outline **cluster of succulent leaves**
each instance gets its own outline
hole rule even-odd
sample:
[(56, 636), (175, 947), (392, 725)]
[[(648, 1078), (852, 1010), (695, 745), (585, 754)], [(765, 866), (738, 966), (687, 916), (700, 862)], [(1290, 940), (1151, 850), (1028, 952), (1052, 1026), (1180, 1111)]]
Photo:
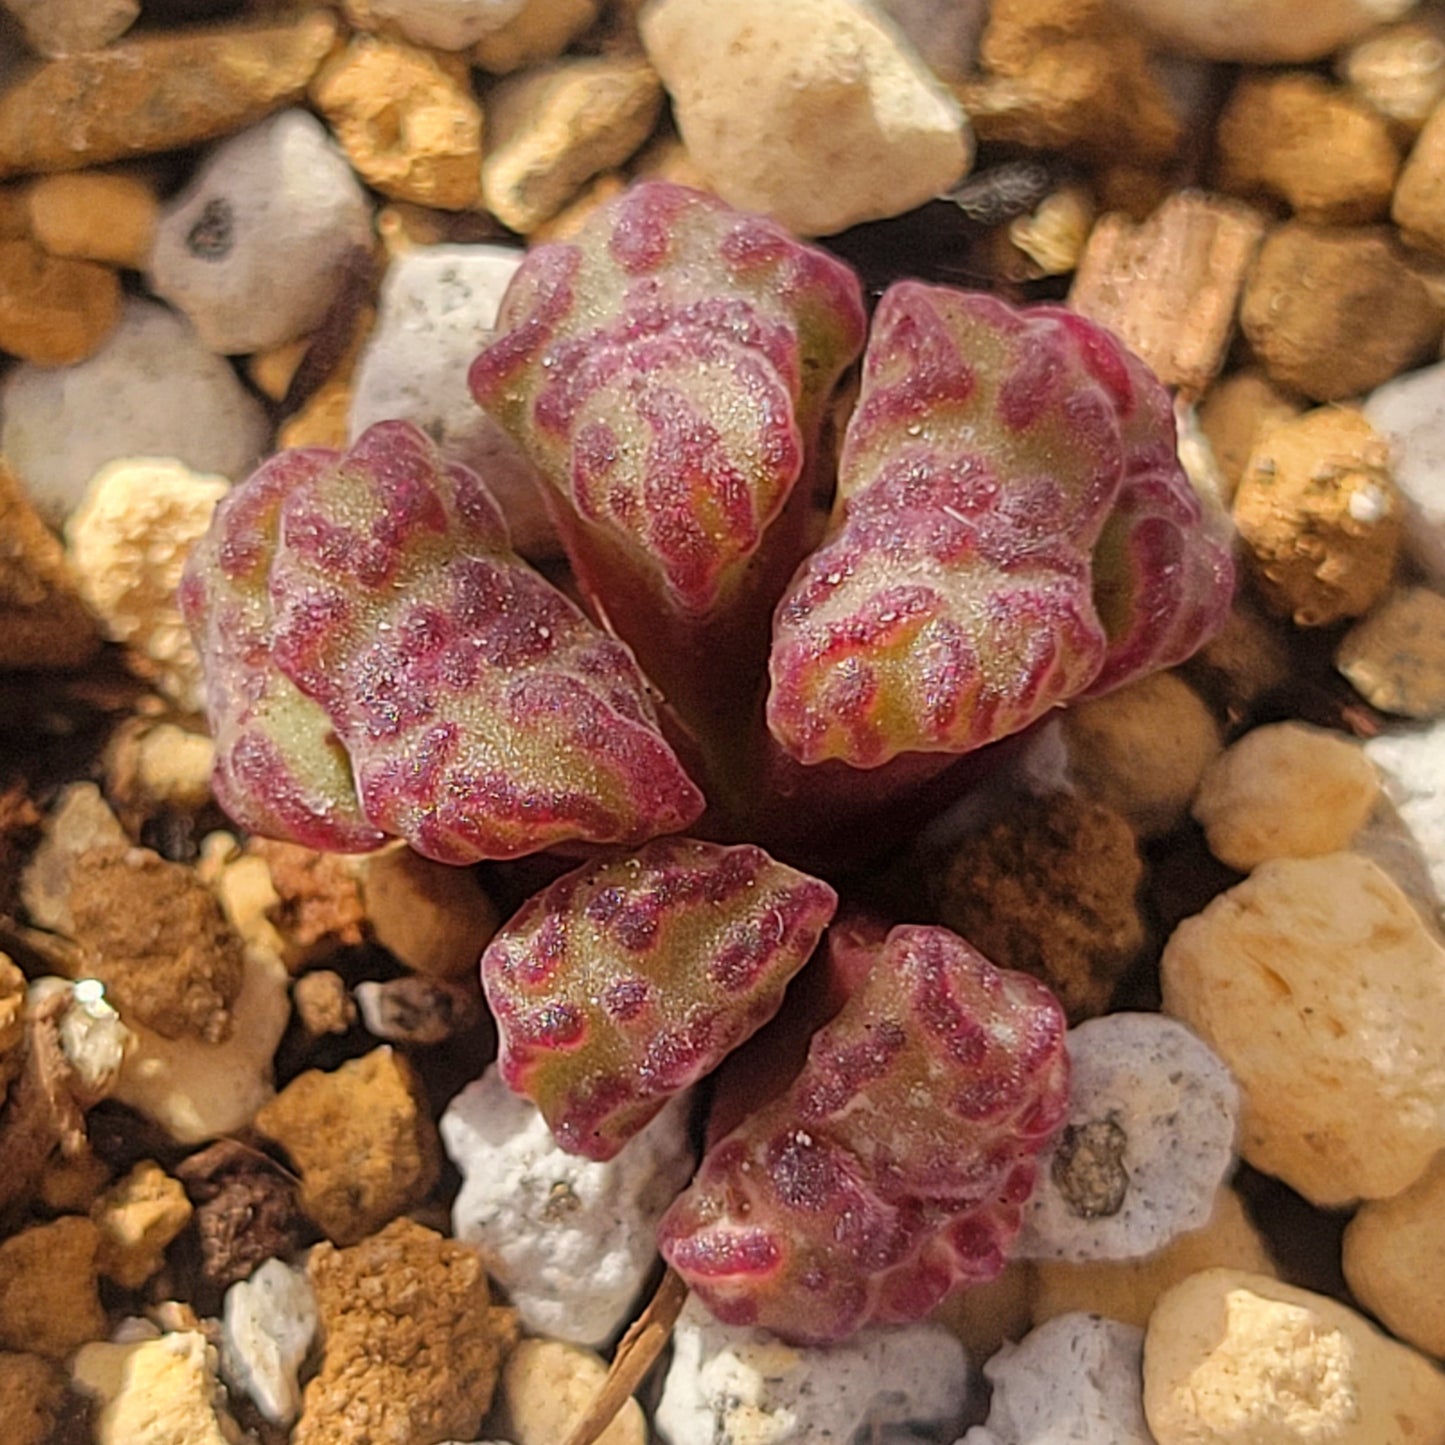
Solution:
[[(806, 1056), (772, 1066), (772, 1095), (716, 1133), (696, 1179), (662, 1222), (662, 1252), (720, 1317), (810, 1342), (841, 1338), (867, 1322), (917, 1319), (954, 1286), (998, 1273), (1068, 1087), (1062, 1010), (1040, 983), (1000, 970), (943, 928), (834, 924), (835, 891), (756, 845), (802, 860), (833, 839), (844, 865), (897, 819), (947, 801), (974, 757), (1069, 702), (1186, 658), (1223, 621), (1233, 580), (1229, 557), (1178, 465), (1168, 393), (1111, 335), (1060, 307), (1014, 308), (992, 296), (903, 281), (884, 293), (869, 324), (857, 278), (833, 256), (696, 191), (648, 182), (597, 213), (576, 241), (534, 248), (519, 270), (469, 385), (537, 466), (584, 605), (580, 607), (517, 557), (483, 479), (442, 460), (427, 437), (401, 421), (374, 426), (347, 452), (303, 448), (276, 456), (226, 498), (188, 566), (180, 598), (205, 660), (219, 800), (246, 829), (319, 848), (359, 852), (398, 836), (424, 855), (457, 865), (567, 848), (589, 857), (504, 925), (481, 962), (508, 1084), (535, 1099), (563, 1148), (602, 1160), (776, 1014), (800, 969), (817, 978)], [(861, 391), (844, 424), (838, 391), (861, 351)], [(731, 1108), (725, 1069), (713, 1119)]]

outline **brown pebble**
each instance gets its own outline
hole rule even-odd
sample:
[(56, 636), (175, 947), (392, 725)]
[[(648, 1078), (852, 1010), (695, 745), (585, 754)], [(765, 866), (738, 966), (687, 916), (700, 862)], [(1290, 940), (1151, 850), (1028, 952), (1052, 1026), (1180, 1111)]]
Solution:
[(121, 307), (120, 281), (114, 269), (88, 261), (52, 256), (31, 240), (0, 241), (0, 349), (40, 366), (53, 367), (75, 364), (93, 355), (119, 323)]
[(0, 1349), (28, 1351), (61, 1360), (84, 1342), (103, 1337), (107, 1320), (98, 1295), (96, 1261), (101, 1233), (89, 1219), (68, 1216), (26, 1229), (0, 1243)]
[(292, 843), (257, 837), (248, 840), (246, 854), (264, 859), (279, 899), (265, 915), (284, 941), (283, 960), (293, 972), (344, 947), (355, 946), (364, 940), (365, 909), (359, 884), (349, 861), (341, 855), (320, 852)]
[(317, 1039), (327, 1035), (345, 1034), (357, 1022), (357, 1009), (341, 976), (331, 970), (314, 970), (300, 975), (292, 985), (292, 997), (298, 1022), (309, 1037)]
[(145, 268), (155, 231), (158, 204), (154, 188), (135, 176), (99, 171), (42, 176), (29, 187), (27, 198), (30, 225), (37, 241), (53, 255), (95, 261), (139, 271)]
[(5, 7), (20, 23), (27, 43), (38, 54), (49, 58), (93, 50), (109, 45), (123, 35), (141, 14), (140, 0), (5, 0)]
[(1300, 414), (1302, 405), (1278, 387), (1261, 371), (1250, 367), (1223, 378), (1210, 387), (1198, 409), (1199, 423), (1227, 485), (1228, 498), (1232, 498), (1255, 445), (1270, 427)]
[(0, 1353), (0, 1439), (7, 1445), (50, 1445), (66, 1391), (66, 1377), (58, 1366), (35, 1353)]
[(127, 1289), (137, 1289), (163, 1267), (166, 1248), (187, 1225), (193, 1210), (180, 1181), (170, 1177), (152, 1160), (144, 1160), (96, 1200), (90, 1215), (102, 1233), (96, 1263), (100, 1274)]
[(1437, 254), (1445, 254), (1445, 102), (1431, 113), (1406, 161), (1394, 194), (1392, 216), (1407, 243), (1427, 249)]
[(0, 95), (0, 175), (76, 169), (190, 145), (233, 132), (298, 99), (337, 38), (337, 21), (328, 12), (316, 10), (282, 23), (152, 33), (99, 50), (50, 61)]
[(1372, 706), (1389, 713), (1423, 720), (1445, 714), (1445, 596), (1420, 586), (1397, 590), (1350, 631), (1341, 641), (1336, 660), (1338, 669)]

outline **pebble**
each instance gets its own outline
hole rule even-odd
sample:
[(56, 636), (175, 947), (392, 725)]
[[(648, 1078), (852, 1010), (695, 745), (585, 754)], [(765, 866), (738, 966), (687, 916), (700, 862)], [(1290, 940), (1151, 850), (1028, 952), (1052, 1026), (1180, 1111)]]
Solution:
[(481, 170), (482, 199), (487, 209), (511, 230), (525, 235), (557, 213), (592, 177), (626, 161), (651, 133), (662, 107), (662, 85), (653, 67), (640, 57), (622, 55), (563, 59), (502, 81), (488, 94), (485, 112), (487, 143)]
[(1445, 1439), (1445, 1375), (1414, 1351), (1383, 1336), (1358, 1314), (1328, 1297), (1260, 1276), (1227, 1269), (1209, 1269), (1190, 1277), (1163, 1296), (1150, 1320), (1143, 1349), (1145, 1415), (1157, 1445), (1397, 1445)]
[(99, 49), (119, 39), (140, 15), (140, 0), (4, 0), (5, 9), (19, 22), (27, 44), (39, 55), (52, 58)]
[(308, 82), (337, 39), (336, 18), (318, 8), (273, 24), (226, 26), (148, 35), (43, 64), (0, 95), (0, 177), (18, 173), (70, 170), (192, 145), (227, 134), (303, 97)]
[(783, 6), (768, 0), (656, 0), (641, 14), (642, 41), (663, 78), (686, 149), (722, 197), (737, 208), (768, 213), (801, 236), (831, 234), (864, 221), (898, 215), (946, 191), (966, 174), (972, 159), (972, 138), (964, 112), (896, 31), (850, 0), (798, 0)]
[(1380, 778), (1358, 743), (1341, 734), (1292, 721), (1255, 728), (1229, 747), (1206, 769), (1193, 805), (1193, 817), (1204, 827), (1210, 851), (1228, 866), (1244, 873), (1270, 859), (1315, 857), (1345, 849), (1369, 817), (1380, 794)]
[(984, 1373), (993, 1388), (986, 1424), (969, 1430), (958, 1445), (1064, 1445), (1155, 1445), (1145, 1421), (1142, 1394), (1143, 1330), (1084, 1312), (1061, 1315), (1031, 1332), (1016, 1345), (1007, 1344), (984, 1365)]
[(478, 67), (494, 74), (506, 74), (553, 59), (560, 55), (598, 19), (603, 0), (524, 0), (520, 10), (505, 24), (480, 36), (470, 50), (470, 60)]
[(1366, 612), (1387, 593), (1395, 572), (1402, 542), (1403, 501), (1391, 475), (1388, 443), (1358, 411), (1334, 407), (1317, 409), (1270, 429), (1255, 446), (1235, 494), (1232, 516), (1266, 603), (1302, 627), (1323, 627)]
[(490, 339), (504, 294), (524, 254), (513, 248), (488, 245), (438, 245), (413, 248), (392, 259), (382, 283), (377, 324), (362, 352), (354, 380), (348, 428), (352, 443), (375, 422), (390, 419), (410, 420), (436, 441), (445, 459), (468, 466), (481, 477), (507, 517), (514, 547), (528, 557), (555, 555), (560, 548), (544, 504), (544, 483), (501, 426), (477, 406), (467, 387), (467, 371), (476, 354)]
[(1299, 403), (1279, 388), (1262, 372), (1255, 368), (1246, 368), (1221, 379), (1209, 388), (1198, 409), (1199, 424), (1226, 483), (1225, 504), (1230, 502), (1256, 446), (1272, 427), (1299, 415), (1302, 409)]
[(358, 1010), (341, 975), (331, 970), (313, 969), (301, 974), (292, 984), (292, 999), (297, 1023), (312, 1041), (328, 1035), (342, 1035), (354, 1027), (358, 1019)]
[(270, 430), (264, 414), (225, 361), (206, 350), (187, 321), (156, 303), (133, 298), (125, 303), (120, 324), (94, 356), (76, 366), (53, 369), (21, 364), (0, 385), (0, 447), (43, 517), (54, 525), (62, 522), (78, 503), (92, 477), (108, 462), (125, 457), (172, 457), (198, 471), (218, 473), (234, 480), (243, 475), (268, 444)]
[(264, 913), (268, 942), (273, 941), (289, 970), (297, 972), (346, 948), (354, 948), (365, 941), (365, 911), (351, 857), (254, 835), (246, 842), (246, 855), (264, 860), (270, 888), (260, 889), (247, 908), (253, 919), (258, 908)]
[(120, 282), (115, 270), (93, 262), (52, 256), (30, 239), (0, 240), (0, 349), (44, 368), (75, 364), (93, 356), (119, 323), (121, 309)]
[(71, 1367), (73, 1387), (97, 1400), (101, 1406), (94, 1427), (94, 1445), (227, 1445), (238, 1434), (234, 1422), (218, 1412), (216, 1402), (225, 1398), (216, 1370), (216, 1352), (201, 1332), (188, 1329), (130, 1343), (92, 1343), (81, 1349)]
[(1445, 107), (1437, 107), (1426, 122), (1405, 163), (1395, 193), (1391, 213), (1406, 242), (1438, 254), (1445, 253), (1445, 222), (1441, 216), (1441, 206), (1445, 193)]
[[(1423, 729), (1405, 732), (1385, 732), (1365, 743), (1366, 756), (1381, 772), (1386, 793), (1412, 843), (1414, 850), (1425, 861), (1437, 910), (1445, 896), (1445, 724), (1437, 723)], [(1436, 920), (1445, 924), (1445, 911)]]
[(0, 1349), (27, 1351), (60, 1361), (86, 1342), (103, 1337), (107, 1318), (99, 1297), (96, 1261), (102, 1235), (89, 1219), (67, 1215), (52, 1222), (24, 1228), (0, 1243)]
[(348, 21), (363, 31), (392, 26), (414, 43), (448, 51), (463, 50), (515, 20), (529, 5), (529, 0), (343, 0)]
[(141, 271), (154, 239), (159, 209), (155, 189), (139, 177), (118, 172), (86, 171), (40, 177), (27, 188), (26, 199), (29, 221), (36, 241), (53, 256), (78, 258)]
[(1429, 1354), (1445, 1358), (1445, 1295), (1440, 1284), (1445, 1275), (1445, 1234), (1440, 1225), (1445, 1216), (1445, 1156), (1442, 1152), (1416, 1182), (1397, 1196), (1364, 1204), (1347, 1227), (1343, 1241), (1343, 1267), (1350, 1289), (1358, 1301), (1399, 1337)]
[(1342, 400), (1368, 391), (1424, 358), (1437, 345), (1441, 331), (1441, 313), (1391, 232), (1384, 228), (1318, 227), (1304, 221), (1290, 221), (1266, 236), (1245, 287), (1240, 313), (1241, 328), (1268, 376), (1277, 384), (1321, 402)]
[(1319, 60), (1378, 26), (1399, 19), (1413, 8), (1417, 0), (1120, 0), (1122, 10), (1145, 27), (1166, 51), (1216, 60), (1242, 61), (1255, 65)]
[(1336, 656), (1336, 666), (1368, 703), (1381, 711), (1415, 719), (1430, 719), (1445, 713), (1445, 596), (1425, 588), (1409, 587), (1392, 593), (1341, 640)]
[(865, 1329), (847, 1342), (819, 1349), (788, 1346), (765, 1331), (719, 1324), (695, 1299), (688, 1300), (673, 1332), (673, 1354), (654, 1421), (665, 1445), (715, 1445), (721, 1441), (746, 1441), (748, 1445), (826, 1445), (858, 1439), (889, 1439), (889, 1427), (911, 1427), (915, 1434), (902, 1438), (948, 1441), (960, 1424), (969, 1389), (968, 1361), (959, 1342), (942, 1326), (928, 1324)]
[(1337, 59), (1336, 71), (1352, 90), (1403, 132), (1417, 134), (1437, 105), (1445, 98), (1445, 25), (1438, 10), (1379, 29), (1354, 44)]
[[(495, 1426), (517, 1445), (556, 1445), (567, 1440), (570, 1429), (579, 1420), (601, 1388), (607, 1374), (607, 1365), (596, 1353), (557, 1340), (529, 1339), (521, 1341), (508, 1357), (502, 1373), (495, 1415)], [(599, 1445), (648, 1445), (648, 1426), (636, 1399), (629, 1397), (597, 1440)]]
[(474, 207), (480, 198), (482, 110), (471, 92), (468, 69), (459, 57), (437, 54), (392, 40), (362, 34), (323, 67), (311, 86), (311, 94), (358, 174), (373, 188), (393, 198), (449, 211)]
[(200, 474), (174, 460), (124, 459), (106, 464), (91, 480), (82, 501), (66, 522), (67, 555), (80, 590), (110, 640), (124, 644), (145, 658), (158, 689), (185, 711), (198, 712), (204, 708), (205, 696), (201, 664), (175, 598), (183, 566), (191, 545), (207, 531), (215, 505), (230, 488), (223, 476)]
[(316, 1297), (305, 1272), (273, 1257), (263, 1262), (249, 1278), (231, 1285), (224, 1297), (220, 1357), (222, 1370), (230, 1386), (248, 1395), (268, 1422), (284, 1426), (293, 1423), (300, 1411), (299, 1371), (310, 1350), (318, 1328)]
[(882, 0), (878, 7), (892, 20), (934, 75), (947, 82), (961, 81), (971, 73), (977, 60), (980, 39), (988, 17), (987, 0)]
[(1210, 1218), (1202, 1228), (1181, 1234), (1156, 1253), (1134, 1260), (1077, 1262), (1041, 1260), (1033, 1262), (1029, 1310), (1035, 1326), (1070, 1311), (1088, 1312), (1143, 1329), (1160, 1294), (1200, 1269), (1222, 1266), (1273, 1276), (1277, 1273), (1263, 1238), (1247, 1214), (1236, 1191), (1226, 1186), (1218, 1191)]
[(379, 982), (366, 980), (356, 986), (355, 997), (365, 1029), (377, 1038), (414, 1046), (431, 1046), (474, 1029), (484, 1013), (477, 988), (413, 975)]
[(1445, 362), (1403, 374), (1377, 388), (1364, 400), (1363, 415), (1390, 443), (1392, 475), (1406, 503), (1405, 551), (1434, 585), (1445, 588)]
[(1393, 1195), (1413, 1183), (1445, 1143), (1445, 951), (1405, 895), (1373, 862), (1350, 852), (1311, 859), (1269, 861), (1176, 930), (1164, 949), (1161, 965), (1164, 1009), (1194, 1029), (1230, 1067), (1243, 1093), (1241, 1150), (1246, 1160), (1324, 1208)]
[(439, 1121), (443, 1144), (465, 1180), (452, 1208), (453, 1235), (481, 1250), (528, 1331), (594, 1348), (609, 1342), (626, 1322), (655, 1261), (654, 1233), (660, 1217), (690, 1177), (695, 1160), (688, 1134), (689, 1097), (679, 1096), (611, 1161), (598, 1163), (560, 1151), (536, 1106), (509, 1092), (494, 1065), (453, 1099)]
[(164, 1266), (166, 1250), (190, 1221), (193, 1209), (182, 1185), (152, 1160), (143, 1160), (95, 1201), (89, 1214), (101, 1232), (96, 1265), (99, 1274), (125, 1289), (138, 1289)]
[(419, 1079), (407, 1059), (385, 1045), (328, 1073), (314, 1068), (296, 1077), (255, 1115), (255, 1129), (285, 1149), (301, 1177), (299, 1200), (302, 1209), (336, 1244), (354, 1244), (424, 1199), (439, 1174), (440, 1152)]
[(292, 108), (216, 146), (187, 186), (162, 212), (148, 266), (151, 289), (187, 314), (205, 346), (219, 354), (248, 353), (277, 346), (314, 330), (325, 317), (345, 277), (343, 264), (353, 251), (371, 247), (370, 207), (364, 192), (323, 126), (310, 113)]
[(137, 835), (145, 822), (164, 812), (194, 817), (211, 803), (210, 779), (215, 757), (214, 744), (207, 734), (190, 731), (173, 723), (134, 717), (125, 719), (112, 733), (105, 754), (105, 790), (116, 812), (132, 836)]
[(1209, 1221), (1219, 1187), (1235, 1164), (1239, 1092), (1225, 1065), (1194, 1033), (1172, 1019), (1149, 1013), (1116, 1013), (1078, 1025), (1066, 1036), (1071, 1063), (1070, 1104), (1066, 1122), (1040, 1158), (1039, 1181), (1023, 1211), (1024, 1227), (1015, 1252), (1021, 1257), (1081, 1261), (1131, 1259), (1153, 1254), (1180, 1235), (1203, 1227)]
[(4, 1352), (0, 1354), (0, 1436), (10, 1445), (51, 1445), (57, 1438), (56, 1428), (66, 1393), (66, 1376), (54, 1363), (32, 1353)]

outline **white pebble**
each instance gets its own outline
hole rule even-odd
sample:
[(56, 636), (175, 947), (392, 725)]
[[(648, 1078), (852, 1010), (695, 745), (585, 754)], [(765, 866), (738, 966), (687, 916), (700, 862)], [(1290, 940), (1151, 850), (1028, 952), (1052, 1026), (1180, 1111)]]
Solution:
[(465, 1178), (453, 1207), (454, 1237), (479, 1246), (487, 1256), (489, 1270), (507, 1291), (527, 1331), (591, 1347), (604, 1345), (625, 1322), (656, 1258), (655, 1229), (660, 1217), (691, 1175), (694, 1159), (688, 1136), (689, 1097), (679, 1096), (613, 1159), (603, 1164), (565, 1153), (557, 1145), (537, 1108), (506, 1087), (494, 1065), (453, 1099), (439, 1122), (444, 1147)]
[(962, 1344), (944, 1326), (932, 1324), (866, 1329), (844, 1343), (822, 1348), (799, 1348), (785, 1344), (766, 1331), (720, 1324), (694, 1299), (688, 1300), (673, 1332), (673, 1357), (654, 1422), (667, 1445), (713, 1445), (724, 1440), (749, 1445), (839, 1445), (856, 1440), (951, 1440), (959, 1427), (968, 1393), (968, 1363)]
[(517, 249), (487, 245), (441, 245), (411, 249), (392, 260), (381, 288), (377, 323), (360, 357), (353, 385), (348, 434), (353, 442), (373, 423), (394, 418), (411, 421), (432, 437), (446, 459), (466, 465), (480, 475), (507, 516), (514, 546), (527, 555), (551, 555), (560, 550), (542, 498), (542, 480), (504, 431), (476, 404), (467, 386), (467, 371), (480, 350), (490, 341), (502, 298), (525, 253)]
[(1373, 391), (1362, 406), (1366, 420), (1391, 443), (1393, 476), (1410, 514), (1403, 533), (1406, 551), (1436, 585), (1445, 585), (1445, 362), (1400, 375)]
[(451, 51), (464, 49), (512, 22), (530, 4), (541, 6), (556, 0), (366, 0), (365, 9), (374, 20), (390, 21), (409, 39), (420, 45)]
[(1179, 1022), (1153, 1013), (1120, 1013), (1086, 1021), (1068, 1032), (1071, 1067), (1070, 1109), (1065, 1124), (1041, 1158), (1038, 1185), (1026, 1207), (1018, 1255), (1075, 1262), (1140, 1258), (1156, 1251), (1181, 1234), (1202, 1228), (1209, 1221), (1218, 1189), (1236, 1160), (1239, 1091), (1228, 1069), (1204, 1042)]
[(1382, 774), (1384, 790), (1412, 844), (1427, 869), (1437, 905), (1445, 896), (1445, 718), (1420, 729), (1385, 732), (1365, 742), (1364, 753)]
[(0, 389), (0, 449), (25, 485), (32, 501), (49, 522), (59, 525), (77, 505), (92, 477), (107, 463), (122, 457), (172, 457), (199, 471), (218, 473), (235, 481), (245, 474), (270, 443), (270, 426), (259, 404), (244, 388), (228, 363), (205, 348), (188, 322), (162, 305), (134, 298), (126, 303), (118, 329), (92, 357), (74, 366), (48, 369), (22, 363), (9, 373)]
[(323, 320), (342, 283), (347, 255), (372, 244), (370, 207), (358, 180), (318, 119), (292, 108), (218, 145), (199, 169), (190, 186), (167, 207), (159, 221), (148, 268), (152, 289), (189, 315), (205, 345), (219, 354), (249, 353), (277, 346), (306, 334)]
[(315, 1295), (305, 1273), (272, 1257), (259, 1266), (250, 1277), (230, 1286), (224, 1298), (220, 1365), (229, 1385), (248, 1394), (264, 1417), (276, 1425), (289, 1425), (300, 1412), (299, 1372), (317, 1330), (318, 1316)]
[(1142, 1355), (1144, 1334), (1140, 1328), (1085, 1313), (1068, 1313), (1052, 1319), (1029, 1334), (1018, 1344), (1005, 1344), (983, 1368), (993, 1390), (986, 1425), (970, 1430), (957, 1445), (1154, 1445), (1143, 1411)]

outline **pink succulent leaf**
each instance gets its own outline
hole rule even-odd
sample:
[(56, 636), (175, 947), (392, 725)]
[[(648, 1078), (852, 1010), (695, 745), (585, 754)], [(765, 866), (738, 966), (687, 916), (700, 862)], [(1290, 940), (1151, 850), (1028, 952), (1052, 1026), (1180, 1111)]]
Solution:
[(566, 875), (529, 902), (497, 935), (482, 956), (482, 981), (499, 1029), (501, 1074), (510, 1087), (536, 1102), (562, 1148), (601, 1161), (612, 1157), (678, 1092), (704, 1076), (776, 1013), (788, 982), (808, 958), (837, 906), (836, 894), (826, 884), (770, 859), (761, 849), (671, 838), (654, 841), (632, 856), (594, 863)]
[(469, 376), (473, 394), (518, 440), (563, 500), (576, 525), (569, 539), (583, 582), (616, 568), (646, 573), (671, 611), (705, 616), (742, 584), (766, 530), (786, 506), (834, 383), (861, 348), (865, 322), (859, 285), (847, 266), (761, 217), (735, 211), (714, 197), (663, 182), (645, 182), (598, 211), (576, 240), (531, 250), (503, 300), (495, 341), (476, 359)]
[(1032, 977), (996, 969), (967, 943), (942, 928), (911, 926), (895, 928), (841, 1012), (813, 1040), (805, 1066), (788, 1090), (710, 1148), (693, 1183), (660, 1222), (661, 1252), (721, 1321), (765, 1327), (792, 1343), (821, 1344), (842, 1339), (867, 1324), (918, 1320), (959, 1284), (985, 1282), (1000, 1273), (1035, 1178), (1037, 1154), (1066, 1113), (1068, 1082), (1064, 1013), (1053, 996)]
[[(1104, 330), (1056, 306), (1019, 310), (992, 296), (903, 281), (880, 300), (865, 361), (862, 394), (846, 434), (833, 520), (823, 544), (801, 569), (776, 611), (767, 724), (784, 749), (807, 765), (833, 759), (871, 769), (909, 752), (965, 752), (1016, 732), (1094, 683), (1116, 641), (1096, 605), (1093, 554), (1122, 498), (1144, 500), (1149, 479), (1173, 504), (1176, 551), (1196, 547), (1202, 531), (1173, 451), (1174, 429), (1164, 389)], [(1139, 578), (1167, 608), (1202, 620), (1168, 631), (1178, 645), (1222, 619), (1228, 593), (1217, 567), (1167, 567), (1162, 551), (1131, 535), (1129, 566), (1162, 568)], [(1138, 666), (1152, 666), (1150, 646), (1134, 646)], [(1110, 621), (1135, 615), (1121, 604)]]
[(277, 545), (281, 501), (290, 489), (334, 464), (336, 453), (320, 449), (297, 449), (274, 458), (219, 502), (209, 531), (190, 552), (179, 593), (182, 611), (204, 661), (208, 718), (215, 745), (213, 789), (218, 802), (242, 826), (257, 833), (331, 851), (360, 852), (380, 846), (385, 836), (363, 816), (348, 757), (323, 709), (306, 697), (274, 666), (269, 649), (275, 621), (266, 582)]

